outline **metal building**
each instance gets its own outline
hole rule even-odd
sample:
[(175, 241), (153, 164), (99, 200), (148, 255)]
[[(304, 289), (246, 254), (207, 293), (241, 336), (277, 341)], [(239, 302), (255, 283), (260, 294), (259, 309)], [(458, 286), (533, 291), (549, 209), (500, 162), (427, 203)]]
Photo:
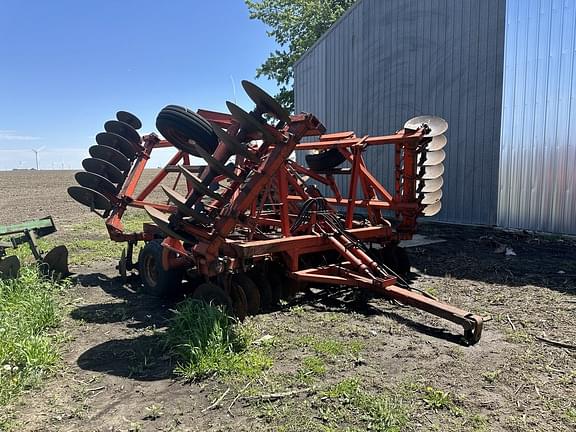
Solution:
[[(355, 130), (359, 135), (390, 133), (402, 127), (406, 120), (417, 115), (432, 114), (445, 118), (449, 123), (443, 210), (435, 219), (455, 223), (483, 224), (576, 235), (576, 128), (569, 126), (576, 123), (576, 0), (359, 0), (296, 64), (294, 82), (296, 110), (314, 112), (330, 130)], [(367, 155), (368, 162), (381, 179), (391, 179), (392, 161), (390, 154), (372, 152)]]

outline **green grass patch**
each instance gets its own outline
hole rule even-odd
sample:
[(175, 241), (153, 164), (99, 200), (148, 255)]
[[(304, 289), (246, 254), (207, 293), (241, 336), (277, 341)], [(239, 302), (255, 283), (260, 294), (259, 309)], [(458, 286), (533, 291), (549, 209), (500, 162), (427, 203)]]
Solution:
[(59, 360), (58, 336), (54, 331), (60, 321), (57, 300), (58, 294), (69, 282), (55, 282), (41, 276), (36, 268), (26, 266), (21, 269), (18, 279), (0, 280), (0, 406), (8, 403), (22, 390), (34, 386), (44, 377), (53, 372)]
[[(403, 430), (409, 422), (408, 409), (403, 401), (391, 392), (381, 391), (376, 395), (363, 389), (360, 381), (353, 378), (346, 378), (322, 393), (323, 398), (332, 405), (330, 409), (323, 409), (324, 420), (327, 424), (327, 430), (332, 430), (343, 423), (355, 423), (360, 419), (364, 428), (356, 430), (369, 430), (383, 432), (395, 432)], [(336, 402), (340, 406), (333, 406)]]
[(311, 348), (315, 353), (329, 357), (333, 357), (345, 355), (350, 355), (356, 358), (364, 348), (363, 342), (358, 340), (347, 341), (343, 341), (335, 339), (325, 338), (319, 338), (312, 336), (306, 336), (298, 339), (296, 343), (298, 346)]
[(320, 375), (324, 375), (326, 371), (326, 365), (323, 359), (319, 357), (315, 356), (305, 357), (302, 363), (303, 365), (301, 372), (304, 376), (310, 375), (314, 375), (318, 376)]
[(178, 305), (175, 315), (172, 319), (167, 334), (167, 345), (178, 362), (175, 372), (179, 375), (190, 380), (199, 380), (214, 374), (225, 377), (243, 378), (241, 377), (254, 378), (272, 366), (272, 360), (264, 349), (253, 345), (254, 335), (250, 328), (235, 322), (219, 309), (213, 307), (192, 299), (188, 299)]

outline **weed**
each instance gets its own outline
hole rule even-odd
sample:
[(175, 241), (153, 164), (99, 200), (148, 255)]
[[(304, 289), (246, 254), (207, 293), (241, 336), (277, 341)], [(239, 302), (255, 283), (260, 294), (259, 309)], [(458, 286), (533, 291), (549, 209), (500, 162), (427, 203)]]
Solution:
[[(376, 395), (369, 393), (362, 389), (359, 380), (348, 378), (336, 384), (323, 393), (324, 397), (330, 399), (336, 399), (342, 403), (342, 407), (351, 412), (351, 418), (356, 418), (362, 421), (371, 431), (393, 432), (403, 430), (408, 421), (407, 410), (401, 400), (393, 395), (386, 392)], [(337, 416), (331, 420), (336, 423), (341, 422), (341, 418), (345, 413), (333, 407), (331, 410), (324, 409), (324, 415), (337, 413)]]
[(576, 408), (568, 408), (564, 413), (563, 417), (571, 423), (576, 425)]
[(55, 282), (43, 277), (36, 268), (24, 266), (16, 279), (0, 280), (0, 406), (6, 404), (21, 390), (36, 384), (55, 369), (59, 359), (58, 347), (55, 335), (49, 335), (48, 331), (56, 327), (60, 320), (56, 299), (58, 293), (66, 286), (67, 282)]
[(449, 409), (453, 404), (453, 402), (450, 394), (439, 389), (437, 389), (431, 386), (424, 387), (424, 393), (423, 400), (430, 408), (435, 409)]
[(307, 357), (303, 360), (303, 364), (304, 370), (308, 373), (315, 375), (323, 375), (326, 371), (326, 366), (324, 361), (320, 358), (316, 356), (310, 356), (312, 357)]
[(221, 310), (189, 298), (179, 305), (167, 332), (167, 345), (179, 362), (175, 372), (188, 380), (198, 380), (213, 374), (225, 376), (255, 377), (272, 366), (272, 359), (261, 349), (251, 346), (253, 334), (250, 328), (242, 326), (234, 322)]
[(469, 422), (472, 427), (474, 432), (484, 432), (488, 430), (488, 422), (485, 416), (479, 414), (475, 414), (477, 415), (474, 415), (469, 418)]
[(506, 341), (514, 343), (529, 343), (533, 341), (533, 340), (532, 336), (525, 331), (523, 330), (515, 330), (513, 331), (509, 331), (506, 335)]
[(163, 415), (162, 408), (162, 407), (155, 404), (153, 404), (145, 408), (146, 412), (147, 410), (147, 414), (144, 418), (144, 419), (149, 420), (155, 420), (159, 418)]
[(483, 373), (482, 376), (488, 383), (493, 383), (497, 380), (501, 373), (501, 370), (495, 370), (493, 371), (488, 371)]

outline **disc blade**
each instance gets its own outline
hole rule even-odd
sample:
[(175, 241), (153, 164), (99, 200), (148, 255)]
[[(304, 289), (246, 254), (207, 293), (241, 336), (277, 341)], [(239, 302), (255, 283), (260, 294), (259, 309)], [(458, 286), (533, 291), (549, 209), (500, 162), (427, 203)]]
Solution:
[(218, 137), (220, 141), (224, 143), (230, 152), (234, 154), (242, 156), (249, 160), (256, 163), (260, 160), (257, 155), (252, 152), (248, 150), (248, 148), (235, 137), (230, 135), (216, 124), (212, 123), (213, 130)]
[(130, 142), (136, 145), (140, 145), (141, 141), (141, 138), (137, 131), (130, 125), (126, 123), (120, 121), (114, 120), (110, 120), (105, 123), (104, 127), (107, 132), (114, 133), (121, 136), (125, 138)]
[(98, 144), (114, 148), (118, 150), (131, 160), (135, 158), (136, 152), (132, 144), (122, 136), (112, 133), (106, 132), (102, 132), (95, 136)]
[(92, 172), (100, 175), (105, 177), (113, 183), (117, 184), (123, 182), (124, 178), (124, 174), (117, 168), (111, 163), (101, 159), (93, 158), (88, 158), (82, 161), (82, 165), (86, 171)]
[(439, 117), (428, 115), (415, 117), (407, 121), (404, 125), (404, 129), (416, 130), (422, 127), (426, 126), (429, 130), (423, 137), (434, 137), (445, 133), (448, 128), (448, 123), (443, 119)]
[(116, 113), (116, 117), (118, 121), (128, 124), (137, 130), (141, 128), (142, 124), (140, 120), (133, 114), (129, 112), (125, 111), (119, 111)]
[(219, 174), (227, 177), (235, 181), (241, 181), (241, 178), (236, 175), (233, 171), (224, 165), (224, 163), (214, 158), (199, 145), (190, 139), (189, 143), (196, 151), (199, 156), (204, 159), (209, 167), (214, 171)]
[(116, 195), (116, 186), (112, 183), (106, 178), (100, 175), (90, 172), (86, 172), (82, 171), (75, 174), (75, 178), (78, 183), (82, 186), (99, 192), (104, 195)]
[(442, 164), (437, 164), (439, 165), (429, 166), (424, 166), (420, 169), (418, 177), (421, 179), (426, 180), (434, 179), (439, 177), (443, 175), (444, 171), (444, 165)]
[(428, 151), (437, 151), (441, 150), (445, 147), (447, 143), (447, 139), (445, 135), (439, 135), (434, 137), (433, 137), (431, 141), (430, 142), (426, 144), (425, 149)]
[(417, 192), (422, 193), (430, 193), (435, 192), (441, 189), (443, 185), (443, 177), (439, 177), (435, 179), (426, 180), (422, 180), (417, 183)]
[(185, 242), (189, 242), (192, 240), (183, 235), (178, 233), (171, 228), (169, 220), (167, 215), (154, 208), (149, 206), (145, 206), (144, 208), (147, 213), (152, 220), (158, 227), (162, 231), (168, 236)]
[(437, 151), (426, 151), (422, 153), (419, 159), (418, 164), (422, 166), (432, 166), (437, 165), (441, 163), (445, 160), (446, 156), (445, 152), (442, 150)]
[(115, 166), (121, 171), (128, 171), (131, 165), (129, 159), (123, 154), (119, 151), (112, 147), (101, 145), (94, 145), (89, 148), (89, 154), (93, 157), (99, 159), (105, 160), (111, 163)]
[(12, 255), (0, 258), (0, 279), (12, 279), (17, 277), (21, 266), (20, 261), (17, 256)]
[(220, 201), (224, 198), (219, 194), (210, 189), (209, 187), (202, 183), (202, 181), (195, 175), (183, 166), (179, 166), (180, 170), (185, 177), (192, 185), (194, 189), (202, 194), (210, 197)]
[(267, 113), (272, 115), (285, 123), (289, 124), (291, 121), (288, 111), (282, 107), (278, 101), (256, 85), (244, 79), (241, 84), (248, 95), (257, 106), (257, 110), (263, 113)]
[(102, 210), (107, 211), (111, 209), (111, 203), (105, 196), (98, 192), (94, 190), (85, 187), (79, 186), (72, 186), (67, 189), (69, 195), (75, 200), (81, 204), (89, 207), (94, 210)]
[(442, 207), (441, 202), (442, 201), (437, 201), (437, 202), (431, 205), (425, 207), (421, 214), (425, 216), (433, 216), (439, 213)]
[(68, 276), (70, 274), (68, 264), (68, 250), (65, 245), (61, 245), (56, 247), (51, 250), (45, 255), (43, 259), (43, 263), (47, 268), (47, 273), (54, 277), (60, 278)]
[(274, 137), (272, 135), (260, 121), (251, 115), (235, 104), (231, 102), (227, 101), (226, 103), (229, 110), (233, 117), (240, 125), (242, 130), (249, 132), (257, 132), (261, 133), (262, 137), (265, 141), (274, 141)]
[(162, 190), (166, 194), (170, 201), (177, 207), (178, 211), (184, 215), (192, 218), (204, 224), (211, 224), (212, 220), (202, 214), (191, 208), (186, 205), (186, 198), (177, 192), (170, 188), (161, 185)]
[(430, 205), (435, 203), (441, 199), (443, 194), (442, 190), (441, 189), (437, 190), (438, 191), (427, 193), (423, 193), (420, 195), (421, 201), (420, 199), (421, 204), (426, 205)]

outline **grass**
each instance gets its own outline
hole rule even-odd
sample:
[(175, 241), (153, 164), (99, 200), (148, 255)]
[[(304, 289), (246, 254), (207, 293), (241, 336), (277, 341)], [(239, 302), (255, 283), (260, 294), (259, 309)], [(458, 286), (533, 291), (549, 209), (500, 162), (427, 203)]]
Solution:
[(67, 282), (54, 282), (41, 276), (36, 268), (25, 266), (21, 270), (18, 278), (10, 280), (0, 280), (0, 406), (8, 404), (20, 392), (37, 384), (41, 379), (54, 371), (59, 361), (58, 336), (54, 330), (60, 322), (57, 300), (58, 293), (66, 286)]
[(192, 299), (188, 299), (178, 305), (175, 315), (172, 319), (167, 334), (167, 343), (168, 347), (179, 363), (174, 371), (179, 375), (188, 380), (199, 380), (215, 374), (223, 377), (246, 378), (254, 378), (272, 366), (272, 360), (263, 348), (257, 347), (253, 344), (254, 336), (249, 327), (241, 325), (233, 321), (221, 310)]
[(335, 430), (345, 418), (360, 420), (364, 427), (356, 430), (369, 430), (383, 432), (394, 432), (404, 430), (408, 422), (408, 410), (401, 399), (386, 391), (377, 394), (373, 394), (363, 389), (359, 380), (347, 377), (321, 394), (329, 402), (336, 402), (341, 406), (332, 408), (329, 415), (324, 419), (328, 424), (327, 430)]

